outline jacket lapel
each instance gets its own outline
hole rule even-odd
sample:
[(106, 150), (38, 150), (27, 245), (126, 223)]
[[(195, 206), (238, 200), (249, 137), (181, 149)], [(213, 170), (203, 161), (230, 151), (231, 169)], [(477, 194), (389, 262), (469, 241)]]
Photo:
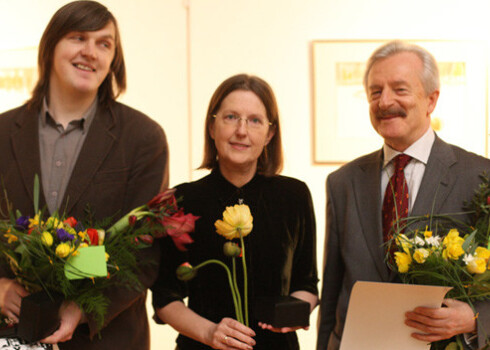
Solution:
[(456, 181), (456, 176), (450, 172), (450, 168), (457, 160), (450, 146), (436, 136), (427, 164), (418, 194), (413, 206), (411, 216), (424, 215), (434, 213), (438, 213), (448, 196)]
[(87, 135), (75, 165), (66, 190), (62, 203), (61, 208), (66, 208), (66, 212), (70, 213), (71, 209), (79, 202), (82, 195), (92, 181), (98, 170), (110, 151), (116, 139), (113, 128), (115, 127), (115, 119), (111, 109), (98, 106), (95, 117), (91, 124)]
[[(33, 203), (33, 192), (34, 178), (37, 173), (41, 177), (39, 146), (38, 117), (36, 113), (30, 113), (25, 109), (23, 109), (17, 120), (16, 125), (18, 126), (18, 130), (11, 135), (11, 139), (14, 155), (21, 174), (21, 178), (28, 195), (30, 202)], [(41, 185), (40, 187), (40, 203), (39, 207), (42, 208), (45, 202)]]
[(361, 230), (364, 236), (369, 252), (382, 279), (387, 281), (388, 277), (388, 269), (384, 261), (384, 251), (382, 235), (381, 212), (381, 191), (380, 186), (382, 159), (382, 152), (381, 150), (372, 154), (359, 166), (360, 176), (354, 176), (353, 189), (357, 210), (360, 216)]

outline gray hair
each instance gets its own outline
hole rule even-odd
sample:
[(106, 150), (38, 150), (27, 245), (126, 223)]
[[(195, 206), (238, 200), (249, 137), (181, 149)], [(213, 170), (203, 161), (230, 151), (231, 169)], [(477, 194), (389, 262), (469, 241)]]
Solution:
[(365, 72), (363, 81), (366, 92), (368, 88), (367, 83), (369, 73), (372, 67), (377, 61), (394, 55), (398, 53), (408, 52), (416, 54), (422, 62), (423, 66), (423, 70), (420, 78), (427, 95), (437, 90), (439, 90), (440, 86), (439, 71), (435, 59), (428, 51), (421, 47), (416, 45), (407, 43), (399, 40), (388, 42), (388, 43), (378, 48), (371, 56), (368, 61)]

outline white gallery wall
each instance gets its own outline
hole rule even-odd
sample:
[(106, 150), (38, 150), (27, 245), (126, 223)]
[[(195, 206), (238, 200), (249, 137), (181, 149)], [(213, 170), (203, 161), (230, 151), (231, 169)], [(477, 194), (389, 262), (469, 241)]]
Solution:
[[(205, 173), (192, 170), (199, 165), (202, 156), (203, 124), (209, 98), (219, 83), (231, 75), (244, 72), (258, 75), (270, 83), (274, 90), (279, 104), (285, 159), (284, 175), (296, 177), (306, 182), (311, 190), (316, 210), (318, 233), (318, 265), (321, 272), (325, 219), (325, 177), (339, 165), (313, 165), (313, 75), (311, 44), (314, 40), (412, 39), (451, 40), (480, 40), (485, 46), (490, 44), (489, 4), (487, 0), (463, 2), (459, 0), (414, 0), (410, 2), (393, 0), (103, 0), (119, 21), (128, 73), (128, 89), (121, 101), (141, 110), (159, 122), (166, 131), (170, 149), (170, 180), (172, 185), (198, 178)], [(0, 73), (6, 62), (5, 53), (14, 49), (35, 48), (49, 19), (56, 9), (68, 1), (54, 0), (0, 0)], [(488, 144), (487, 102), (470, 95), (467, 99), (483, 105), (484, 113), (474, 129), (477, 152), (484, 154)], [(170, 350), (174, 348), (175, 332), (168, 326), (158, 326), (152, 322), (152, 349)], [(316, 339), (316, 310), (310, 319), (312, 326), (309, 331), (298, 331), (302, 349), (313, 349)], [(369, 129), (369, 124), (352, 124), (352, 133), (364, 132), (360, 127)], [(463, 110), (459, 120), (467, 128), (473, 128)], [(0, 105), (0, 112), (10, 107), (8, 101)], [(368, 119), (367, 105), (359, 108)], [(483, 96), (488, 98), (488, 88), (484, 86)], [(480, 74), (488, 81), (485, 67)], [(374, 149), (360, 149), (359, 153), (367, 153)], [(451, 134), (446, 139), (451, 142)], [(482, 57), (487, 64), (489, 59)]]

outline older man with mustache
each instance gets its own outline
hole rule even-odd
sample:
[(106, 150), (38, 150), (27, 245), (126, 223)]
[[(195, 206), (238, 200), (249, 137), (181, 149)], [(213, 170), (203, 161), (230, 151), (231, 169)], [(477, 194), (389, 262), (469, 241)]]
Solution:
[[(436, 63), (431, 54), (417, 46), (394, 40), (377, 49), (368, 61), (364, 82), (369, 104), (370, 119), (374, 128), (384, 139), (383, 149), (353, 160), (328, 176), (327, 183), (327, 225), (324, 266), (317, 350), (339, 350), (351, 290), (356, 281), (396, 282), (396, 273), (388, 269), (384, 260), (386, 251), (383, 242), (387, 240), (392, 224), (399, 216), (460, 212), (464, 201), (471, 198), (480, 181), (479, 174), (490, 170), (490, 160), (471, 153), (441, 140), (430, 127), (431, 116), (439, 96), (439, 75)], [(488, 301), (476, 304), (476, 312), (466, 303), (446, 298), (443, 308), (420, 307), (413, 310), (407, 310), (405, 324), (414, 329), (412, 336), (426, 343), (447, 339), (459, 334), (465, 334), (467, 348), (481, 348), (487, 343), (490, 332), (490, 307)], [(404, 210), (393, 209), (393, 203), (389, 204), (393, 197), (392, 180), (403, 192)], [(478, 314), (479, 323), (475, 321)]]

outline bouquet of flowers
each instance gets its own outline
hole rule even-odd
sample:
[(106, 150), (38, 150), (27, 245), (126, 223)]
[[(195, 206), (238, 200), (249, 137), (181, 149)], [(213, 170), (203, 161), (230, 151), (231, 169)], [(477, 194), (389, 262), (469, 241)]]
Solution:
[[(103, 292), (109, 287), (122, 286), (139, 290), (143, 288), (137, 277), (137, 271), (143, 263), (136, 253), (139, 249), (150, 246), (155, 238), (169, 236), (180, 250), (185, 250), (185, 244), (192, 242), (189, 233), (193, 231), (196, 217), (190, 214), (184, 215), (182, 210), (178, 207), (173, 188), (159, 194), (145, 205), (134, 209), (110, 227), (105, 228), (110, 218), (99, 224), (88, 223), (56, 213), (46, 218), (44, 211), (38, 209), (39, 180), (36, 176), (34, 187), (35, 201), (35, 217), (25, 216), (9, 207), (9, 220), (0, 221), (0, 256), (5, 259), (16, 280), (31, 293), (42, 291), (50, 294), (61, 294), (64, 300), (73, 300), (86, 313), (92, 315), (99, 326), (103, 325), (105, 314), (109, 301)], [(145, 263), (156, 263), (147, 260)]]
[[(407, 219), (405, 227), (409, 228), (426, 224), (425, 229), (408, 229), (405, 234), (397, 233), (388, 244), (395, 245), (395, 265), (390, 266), (399, 272), (403, 283), (448, 286), (453, 287), (446, 297), (460, 300), (466, 302), (473, 308), (473, 302), (490, 298), (490, 186), (488, 176), (482, 175), (482, 182), (470, 202), (464, 206), (469, 211), (462, 214), (470, 214), (472, 221), (471, 225), (466, 224), (457, 219), (457, 215), (431, 215), (420, 217), (411, 217)], [(446, 340), (433, 343), (433, 349), (463, 349), (461, 340), (458, 336), (455, 341)], [(387, 258), (388, 264), (391, 259)]]

